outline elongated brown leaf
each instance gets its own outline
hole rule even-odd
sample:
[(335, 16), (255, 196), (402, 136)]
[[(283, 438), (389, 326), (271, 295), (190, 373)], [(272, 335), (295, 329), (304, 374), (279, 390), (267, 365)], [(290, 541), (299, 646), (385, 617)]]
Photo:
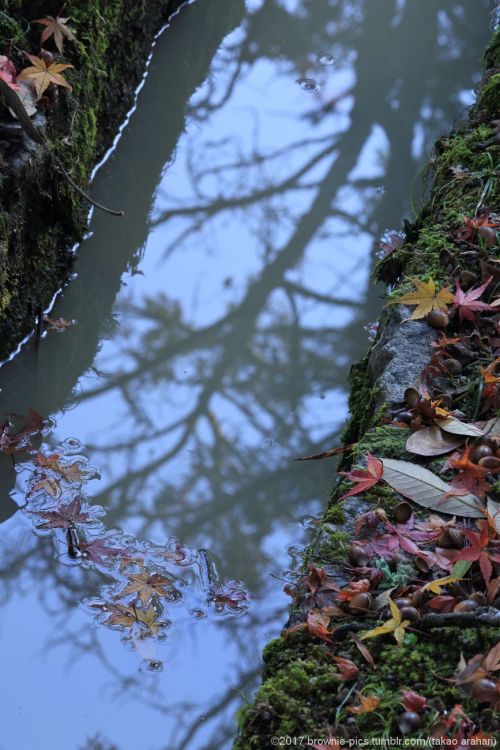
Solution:
[(463, 444), (466, 436), (454, 435), (444, 432), (436, 425), (418, 430), (410, 435), (406, 443), (406, 450), (415, 454), (425, 456), (435, 456), (447, 453)]
[(384, 467), (382, 479), (394, 489), (402, 495), (425, 507), (448, 514), (475, 518), (484, 517), (484, 512), (481, 508), (479, 500), (472, 494), (456, 496), (445, 496), (455, 489), (442, 480), (426, 468), (409, 462), (383, 458)]
[(465, 423), (453, 417), (448, 417), (437, 422), (437, 423), (442, 430), (457, 435), (478, 437), (484, 434), (483, 430), (472, 424)]
[(354, 443), (328, 450), (324, 452), (294, 459), (294, 461), (299, 461), (320, 460), (320, 459), (333, 457), (341, 454), (352, 449), (356, 444)]

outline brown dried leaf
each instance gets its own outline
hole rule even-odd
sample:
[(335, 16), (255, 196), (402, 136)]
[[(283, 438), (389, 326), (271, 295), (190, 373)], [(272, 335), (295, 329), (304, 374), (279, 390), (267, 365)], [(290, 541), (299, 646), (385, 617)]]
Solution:
[(477, 518), (484, 517), (484, 511), (477, 497), (469, 493), (461, 496), (450, 496), (454, 491), (453, 487), (422, 466), (405, 461), (383, 458), (384, 469), (382, 479), (394, 489), (402, 495), (425, 507), (444, 513), (466, 517)]
[(463, 444), (465, 440), (463, 436), (447, 434), (442, 431), (439, 426), (435, 425), (434, 426), (426, 427), (415, 432), (409, 437), (406, 443), (406, 450), (415, 454), (425, 456), (435, 456), (447, 453)]

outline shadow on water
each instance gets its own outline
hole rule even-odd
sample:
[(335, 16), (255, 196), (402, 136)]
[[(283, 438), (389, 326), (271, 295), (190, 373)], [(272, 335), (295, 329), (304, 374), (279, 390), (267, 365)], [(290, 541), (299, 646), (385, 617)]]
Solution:
[[(61, 336), (50, 332), (0, 371), (0, 411), (26, 413), (29, 407), (55, 419), (54, 432), (43, 441), (46, 453), (68, 436), (78, 437), (103, 479), (94, 485), (94, 501), (108, 509), (107, 524), (161, 545), (172, 536), (192, 548), (207, 547), (220, 575), (243, 580), (254, 601), (245, 617), (195, 620), (179, 613), (164, 648), (166, 667), (161, 675), (143, 675), (114, 633), (91, 627), (78, 602), (97, 594), (100, 583), (95, 573), (59, 564), (46, 538), (34, 536), (24, 517), (16, 513), (5, 524), (1, 595), (6, 615), (2, 636), (4, 655), (20, 648), (16, 619), (26, 617), (23, 638), (49, 653), (45, 661), (16, 654), (16, 684), (56, 684), (54, 700), (68, 701), (57, 729), (47, 718), (51, 698), (27, 696), (24, 710), (52, 750), (67, 749), (68, 727), (78, 748), (85, 738), (101, 731), (121, 748), (228, 748), (234, 731), (233, 714), (255, 686), (261, 645), (278, 630), (286, 606), (279, 581), (268, 576), (287, 567), (284, 548), (303, 539), (299, 521), (317, 511), (327, 496), (334, 469), (327, 461), (305, 467), (290, 460), (333, 446), (346, 415), (347, 368), (366, 349), (366, 325), (379, 314), (381, 289), (367, 286), (377, 238), (386, 227), (398, 226), (410, 203), (408, 186), (436, 136), (449, 128), (470, 101), (488, 31), (487, 0), (384, 0), (380, 2), (254, 0), (226, 5), (200, 2), (184, 9), (158, 43), (139, 103), (111, 159), (96, 178), (94, 192), (126, 210), (123, 222), (94, 215), (91, 236), (80, 247), (75, 277), (51, 314), (78, 321)], [(22, 502), (23, 477), (6, 456), (0, 466), (4, 495), (11, 490), (11, 512)], [(13, 696), (6, 735), (34, 744)], [(72, 700), (64, 696), (68, 659), (73, 663)], [(112, 750), (89, 739), (85, 750)], [(94, 696), (81, 688), (88, 680), (95, 687)]]

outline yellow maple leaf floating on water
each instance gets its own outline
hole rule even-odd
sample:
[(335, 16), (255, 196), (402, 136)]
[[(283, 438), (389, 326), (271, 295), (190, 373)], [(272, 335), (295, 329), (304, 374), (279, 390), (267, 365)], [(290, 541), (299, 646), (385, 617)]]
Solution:
[(392, 618), (382, 625), (371, 630), (365, 632), (360, 635), (360, 639), (362, 640), (393, 632), (399, 647), (402, 647), (405, 633), (405, 628), (410, 624), (409, 620), (402, 620), (400, 610), (388, 594), (387, 596), (392, 616)]
[(414, 320), (424, 317), (433, 310), (447, 311), (447, 305), (453, 302), (454, 296), (449, 287), (444, 287), (437, 292), (435, 283), (431, 277), (426, 283), (414, 276), (410, 279), (417, 289), (417, 291), (408, 293), (394, 300), (392, 300), (387, 304), (398, 304), (417, 305), (410, 318)]

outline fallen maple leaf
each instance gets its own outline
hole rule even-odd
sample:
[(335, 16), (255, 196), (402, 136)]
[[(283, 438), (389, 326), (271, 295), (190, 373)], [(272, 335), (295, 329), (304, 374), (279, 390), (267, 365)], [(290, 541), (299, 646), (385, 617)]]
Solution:
[(108, 556), (114, 556), (122, 554), (125, 550), (121, 548), (108, 547), (106, 542), (110, 541), (104, 537), (91, 540), (92, 541), (80, 541), (78, 548), (84, 558), (92, 562), (103, 566), (106, 562), (104, 558)]
[(327, 628), (330, 622), (330, 617), (326, 615), (320, 610), (313, 610), (309, 611), (307, 616), (306, 625), (309, 634), (327, 642), (331, 644), (330, 634)]
[(70, 19), (57, 16), (55, 17), (48, 15), (47, 17), (35, 20), (34, 22), (44, 25), (46, 27), (41, 34), (40, 43), (41, 47), (52, 35), (54, 38), (54, 42), (59, 52), (62, 54), (63, 50), (64, 37), (75, 42), (76, 38), (73, 32), (67, 27), (67, 23)]
[(152, 605), (144, 609), (133, 606), (117, 604), (107, 604), (100, 609), (110, 610), (111, 614), (106, 621), (106, 624), (130, 627), (137, 623), (144, 625), (152, 633), (156, 634), (165, 623), (158, 620), (159, 613)]
[(442, 594), (442, 587), (462, 580), (463, 579), (453, 576), (448, 576), (442, 578), (436, 579), (428, 583), (423, 586), (422, 591), (426, 591), (427, 590), (438, 595)]
[(405, 633), (405, 628), (410, 624), (410, 620), (402, 620), (400, 610), (391, 598), (387, 594), (387, 599), (391, 610), (392, 618), (382, 625), (361, 634), (359, 639), (363, 640), (370, 638), (377, 637), (384, 634), (393, 633), (398, 646), (402, 647)]
[(491, 282), (493, 277), (491, 277), (480, 286), (474, 289), (471, 289), (465, 292), (461, 289), (459, 281), (456, 282), (456, 291), (453, 300), (453, 305), (450, 312), (458, 310), (460, 323), (462, 323), (465, 318), (473, 323), (476, 321), (475, 314), (477, 312), (491, 309), (490, 305), (484, 302), (478, 301), (479, 298)]
[(129, 576), (129, 581), (126, 587), (120, 594), (121, 597), (130, 594), (137, 594), (141, 602), (146, 605), (154, 594), (158, 596), (173, 599), (178, 598), (170, 580), (158, 574), (151, 574), (148, 570), (144, 570), (138, 574), (133, 574)]
[(19, 81), (28, 79), (34, 82), (37, 95), (39, 99), (50, 84), (66, 88), (72, 92), (72, 87), (61, 74), (62, 71), (74, 67), (69, 64), (52, 63), (48, 66), (42, 58), (25, 53), (33, 66), (23, 69), (18, 76)]
[(392, 300), (387, 304), (398, 304), (417, 305), (410, 318), (413, 320), (425, 317), (431, 310), (437, 310), (446, 311), (448, 304), (453, 302), (454, 298), (450, 289), (445, 287), (436, 292), (435, 282), (431, 278), (426, 282), (412, 276), (411, 281), (416, 286), (417, 291), (408, 293), (394, 300)]
[(359, 701), (360, 705), (356, 706), (349, 706), (346, 711), (353, 714), (358, 715), (375, 711), (378, 706), (379, 706), (381, 699), (374, 695), (363, 696), (359, 691), (356, 691), (356, 694)]
[(383, 473), (383, 465), (381, 460), (369, 453), (367, 455), (367, 469), (355, 469), (349, 472), (338, 472), (343, 475), (348, 479), (357, 484), (339, 499), (342, 500), (353, 495), (357, 495), (367, 490), (379, 482)]
[(92, 520), (88, 512), (82, 512), (81, 507), (81, 502), (79, 498), (75, 498), (72, 502), (66, 505), (61, 505), (58, 510), (50, 511), (29, 511), (45, 520), (45, 522), (37, 525), (37, 528), (45, 529), (48, 528), (69, 528), (76, 524), (83, 523), (87, 523)]
[(75, 324), (75, 321), (69, 321), (61, 317), (54, 319), (44, 315), (43, 320), (47, 325), (48, 329), (53, 331), (62, 332)]
[(460, 550), (454, 555), (452, 561), (454, 563), (459, 560), (478, 561), (485, 583), (488, 585), (493, 572), (493, 567), (492, 562), (500, 562), (500, 553), (495, 553), (492, 549), (488, 549), (490, 542), (488, 523), (485, 523), (482, 527), (480, 532), (475, 532), (467, 529), (463, 529), (463, 533), (471, 545)]

